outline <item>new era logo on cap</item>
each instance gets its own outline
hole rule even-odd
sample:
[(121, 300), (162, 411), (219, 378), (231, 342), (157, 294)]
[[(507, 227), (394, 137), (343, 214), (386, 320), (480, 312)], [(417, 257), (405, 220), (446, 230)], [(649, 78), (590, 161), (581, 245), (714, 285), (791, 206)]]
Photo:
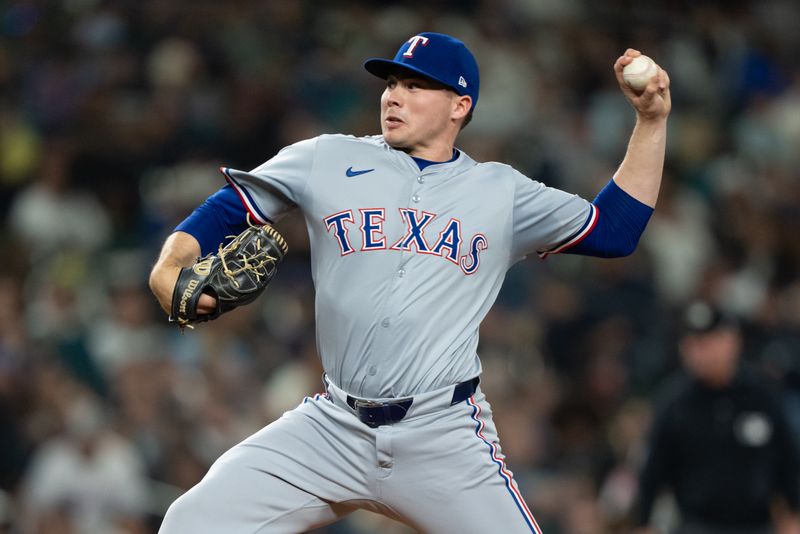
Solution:
[(385, 79), (399, 67), (437, 81), (447, 86), (460, 95), (469, 95), (472, 99), (472, 106), (474, 110), (479, 94), (479, 71), (477, 63), (465, 44), (459, 40), (444, 34), (426, 32), (411, 37), (398, 50), (393, 60), (378, 58), (372, 58), (363, 63), (366, 70), (379, 77)]

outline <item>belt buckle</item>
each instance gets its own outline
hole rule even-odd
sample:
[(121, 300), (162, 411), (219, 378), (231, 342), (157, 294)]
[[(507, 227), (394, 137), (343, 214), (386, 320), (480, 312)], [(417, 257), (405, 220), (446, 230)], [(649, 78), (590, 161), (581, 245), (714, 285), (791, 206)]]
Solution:
[(353, 407), (360, 421), (373, 429), (383, 425), (392, 423), (391, 410), (391, 404), (387, 402), (380, 402), (358, 399), (354, 399)]

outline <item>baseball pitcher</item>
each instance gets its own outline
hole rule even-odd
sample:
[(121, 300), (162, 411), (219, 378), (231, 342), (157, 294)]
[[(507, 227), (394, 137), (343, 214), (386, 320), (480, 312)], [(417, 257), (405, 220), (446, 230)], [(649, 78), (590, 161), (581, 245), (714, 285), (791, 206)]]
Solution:
[[(506, 164), (476, 162), (454, 144), (478, 106), (479, 66), (463, 42), (444, 34), (422, 33), (405, 40), (393, 59), (368, 59), (365, 70), (387, 81), (380, 100), (380, 136), (324, 135), (293, 144), (253, 170), (221, 168), (227, 184), (190, 215), (166, 241), (151, 275), (151, 288), (167, 313), (182, 327), (211, 318), (252, 300), (270, 281), (288, 246), (270, 225), (294, 209), (301, 210), (310, 237), (312, 273), (316, 291), (316, 336), (328, 392), (309, 399), (222, 455), (201, 482), (172, 504), (161, 527), (161, 533), (298, 533), (330, 523), (360, 507), (384, 514), (426, 533), (467, 532), (541, 532), (506, 463), (488, 403), (480, 387), (481, 364), (477, 352), (479, 325), (495, 300), (508, 268), (526, 256), (566, 252), (610, 258), (632, 253), (656, 203), (662, 172), (670, 99), (668, 74), (661, 68), (639, 92), (624, 84), (621, 70), (641, 53), (631, 48), (615, 61), (614, 71), (621, 90), (636, 112), (637, 121), (619, 170), (592, 202), (530, 179)], [(232, 244), (224, 245), (225, 236), (243, 233)]]

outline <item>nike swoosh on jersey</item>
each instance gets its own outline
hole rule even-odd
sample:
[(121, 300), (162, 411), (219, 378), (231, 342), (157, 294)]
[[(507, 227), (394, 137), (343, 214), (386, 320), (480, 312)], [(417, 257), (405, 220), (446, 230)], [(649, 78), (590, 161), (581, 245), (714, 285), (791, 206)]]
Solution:
[(376, 169), (357, 170), (353, 170), (352, 166), (346, 170), (346, 176), (349, 177), (353, 177), (368, 173), (373, 171)]

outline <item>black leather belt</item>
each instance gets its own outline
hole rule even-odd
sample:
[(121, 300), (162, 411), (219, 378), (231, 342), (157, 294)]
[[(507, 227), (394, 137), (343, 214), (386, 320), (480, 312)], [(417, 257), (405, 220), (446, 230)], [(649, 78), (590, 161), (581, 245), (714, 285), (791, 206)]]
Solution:
[[(404, 418), (413, 402), (413, 398), (405, 398), (392, 401), (380, 402), (356, 398), (348, 395), (346, 400), (348, 405), (355, 411), (361, 422), (373, 428), (384, 425), (397, 423)], [(474, 394), (480, 381), (479, 376), (458, 384), (454, 388), (451, 406), (461, 402), (465, 400)]]

